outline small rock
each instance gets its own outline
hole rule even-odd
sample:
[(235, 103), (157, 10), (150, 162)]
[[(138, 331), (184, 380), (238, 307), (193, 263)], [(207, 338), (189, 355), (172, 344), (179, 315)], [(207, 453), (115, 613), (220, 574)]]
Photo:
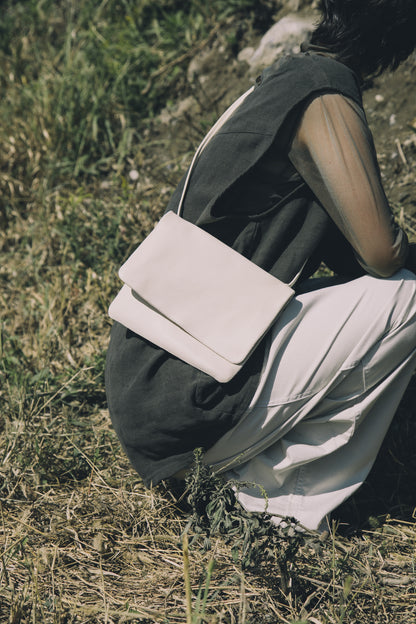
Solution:
[(247, 48), (243, 48), (239, 53), (237, 58), (239, 62), (246, 62), (248, 63), (253, 56), (255, 51), (256, 50), (252, 47), (245, 47)]
[(160, 121), (164, 124), (168, 125), (172, 122), (180, 118), (185, 114), (190, 111), (195, 106), (196, 102), (195, 98), (192, 95), (180, 101), (175, 107), (171, 109), (167, 107), (162, 110), (159, 116)]
[(189, 111), (193, 107), (195, 103), (195, 98), (192, 96), (190, 96), (180, 101), (175, 112), (175, 117), (180, 117), (185, 113)]
[(379, 94), (378, 93), (375, 97), (376, 102), (380, 103), (384, 101), (384, 99), (385, 99), (383, 95)]
[(381, 579), (381, 581), (384, 585), (392, 587), (399, 587), (408, 585), (411, 581), (412, 579), (408, 576), (398, 576), (396, 577), (386, 577)]
[(160, 122), (166, 125), (167, 125), (171, 122), (172, 118), (172, 115), (168, 109), (169, 108), (164, 108), (161, 112), (159, 116)]
[(299, 51), (300, 43), (306, 39), (309, 33), (313, 30), (314, 22), (312, 18), (306, 18), (293, 14), (289, 14), (280, 20), (270, 28), (262, 38), (258, 47), (250, 56), (251, 49), (247, 48), (241, 51), (242, 59), (250, 65), (252, 74), (275, 62), (282, 53), (286, 52)]
[(129, 177), (132, 181), (136, 181), (139, 177), (139, 175), (138, 171), (134, 169), (129, 172)]

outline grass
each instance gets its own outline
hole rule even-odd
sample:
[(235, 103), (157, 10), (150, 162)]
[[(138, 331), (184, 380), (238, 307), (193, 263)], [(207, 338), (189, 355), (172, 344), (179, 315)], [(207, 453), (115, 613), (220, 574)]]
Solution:
[(228, 3), (220, 0), (203, 3), (198, 0), (162, 0), (155, 2), (148, 0), (116, 0), (54, 2), (50, 0), (31, 0), (16, 2), (6, 0), (1, 27), (0, 49), (1, 67), (0, 74), (3, 98), (0, 114), (3, 151), (1, 184), (3, 199), (3, 219), (7, 218), (12, 207), (6, 200), (21, 196), (20, 209), (33, 191), (80, 178), (101, 176), (113, 170), (122, 170), (126, 160), (142, 140), (142, 121), (155, 115), (170, 97), (174, 99), (186, 86), (185, 69), (194, 53), (209, 42), (219, 27), (233, 16), (251, 12), (263, 20), (270, 19), (274, 1), (235, 0)]
[[(207, 97), (197, 116), (174, 119), (168, 130), (158, 116), (162, 109), (174, 110), (176, 99), (195, 94), (200, 87), (188, 83), (186, 72), (190, 60), (202, 50), (222, 48), (233, 59), (240, 46), (266, 29), (282, 3), (271, 0), (153, 1), (114, 0), (53, 2), (49, 0), (3, 1), (0, 22), (0, 132), (2, 148), (0, 156), (0, 303), (0, 621), (10, 624), (193, 623), (320, 624), (411, 623), (416, 610), (414, 496), (415, 456), (414, 385), (410, 387), (370, 479), (359, 494), (340, 510), (337, 520), (360, 530), (337, 525), (325, 542), (313, 533), (279, 532), (265, 518), (244, 513), (236, 504), (232, 490), (199, 467), (191, 476), (185, 496), (177, 498), (162, 485), (148, 491), (128, 464), (111, 427), (104, 394), (103, 371), (109, 327), (107, 307), (118, 286), (115, 272), (124, 257), (150, 231), (186, 165), (195, 142), (229, 97), (228, 89)], [(405, 212), (401, 218), (411, 234), (415, 231), (415, 220)], [(227, 75), (227, 83), (241, 89), (235, 69)], [(416, 156), (407, 154), (411, 166)]]

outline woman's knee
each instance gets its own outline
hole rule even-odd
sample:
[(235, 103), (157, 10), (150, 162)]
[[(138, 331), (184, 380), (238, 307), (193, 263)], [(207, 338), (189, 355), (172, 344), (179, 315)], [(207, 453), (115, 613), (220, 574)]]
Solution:
[(386, 281), (390, 282), (393, 286), (392, 301), (392, 309), (395, 316), (393, 323), (396, 327), (398, 323), (403, 324), (413, 321), (416, 321), (416, 275), (406, 269), (402, 269)]
[(378, 313), (383, 313), (387, 315), (390, 327), (395, 327), (416, 318), (416, 275), (406, 269), (402, 269), (389, 278), (378, 278), (367, 275), (355, 281), (361, 290), (361, 303), (372, 313), (378, 316)]

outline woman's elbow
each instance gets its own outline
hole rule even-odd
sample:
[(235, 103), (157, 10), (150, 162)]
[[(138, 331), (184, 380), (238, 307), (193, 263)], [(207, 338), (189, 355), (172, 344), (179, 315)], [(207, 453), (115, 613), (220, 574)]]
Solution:
[(394, 249), (388, 250), (376, 251), (370, 254), (366, 254), (366, 258), (359, 257), (358, 260), (365, 270), (372, 275), (379, 278), (389, 278), (404, 266), (404, 262), (402, 258), (398, 257)]

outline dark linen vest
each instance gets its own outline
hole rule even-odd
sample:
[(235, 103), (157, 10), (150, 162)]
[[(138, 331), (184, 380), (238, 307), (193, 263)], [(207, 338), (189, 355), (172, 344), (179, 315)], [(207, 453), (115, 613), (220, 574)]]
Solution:
[[(330, 58), (314, 54), (299, 54), (286, 57), (262, 73), (254, 90), (205, 148), (194, 170), (185, 200), (183, 216), (229, 245), (278, 278), (288, 282), (304, 267), (301, 277), (308, 278), (324, 260), (336, 273), (352, 278), (362, 273), (347, 243), (289, 161), (287, 155), (291, 139), (304, 109), (313, 98), (323, 93), (340, 93), (361, 104), (361, 92), (356, 75), (344, 65)], [(154, 484), (189, 465), (196, 447), (208, 448), (238, 422), (247, 409), (256, 389), (264, 357), (265, 341), (261, 343), (238, 375), (227, 384), (221, 384), (116, 323), (112, 327), (106, 366), (106, 387), (109, 410), (114, 428), (132, 464), (147, 485)], [(184, 181), (181, 180), (166, 209), (176, 210)]]

